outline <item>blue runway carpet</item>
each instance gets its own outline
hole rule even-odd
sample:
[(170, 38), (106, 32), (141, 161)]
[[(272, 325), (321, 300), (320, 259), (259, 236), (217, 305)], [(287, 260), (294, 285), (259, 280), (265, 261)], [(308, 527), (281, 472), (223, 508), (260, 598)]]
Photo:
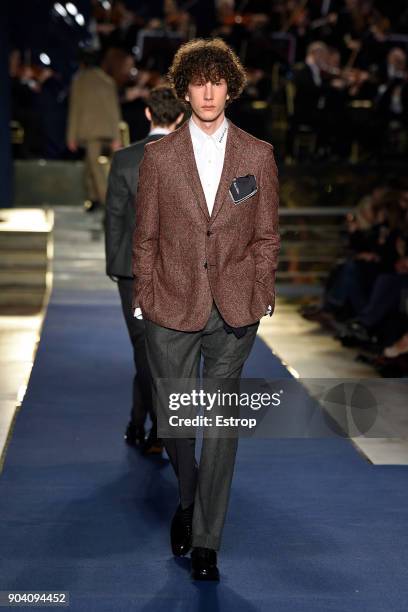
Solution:
[[(117, 299), (112, 292), (99, 291), (85, 302), (55, 292), (50, 304), (27, 395), (17, 420), (0, 482), (0, 590), (70, 591), (70, 610), (77, 612), (131, 611), (156, 612), (407, 612), (408, 606), (408, 492), (406, 467), (373, 467), (344, 439), (298, 440), (241, 440), (219, 564), (222, 578), (219, 585), (191, 583), (188, 559), (176, 560), (170, 554), (168, 525), (177, 502), (175, 480), (167, 460), (145, 459), (124, 444), (122, 437), (128, 418), (132, 369), (130, 349)], [(246, 369), (246, 377), (285, 376), (285, 370), (259, 338)]]

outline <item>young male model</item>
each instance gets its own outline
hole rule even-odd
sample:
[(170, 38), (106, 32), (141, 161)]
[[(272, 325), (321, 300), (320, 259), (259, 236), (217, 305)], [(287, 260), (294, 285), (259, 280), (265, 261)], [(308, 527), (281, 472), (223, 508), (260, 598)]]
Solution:
[[(260, 318), (273, 312), (275, 301), (275, 274), (279, 249), (278, 216), (278, 177), (272, 146), (241, 130), (224, 117), (225, 107), (241, 93), (246, 79), (244, 69), (231, 49), (220, 39), (196, 39), (182, 46), (176, 54), (168, 75), (178, 97), (190, 104), (192, 116), (183, 126), (162, 140), (147, 145), (140, 169), (133, 251), (134, 291), (133, 305), (136, 316), (142, 314), (145, 321), (147, 354), (153, 378), (198, 378), (201, 354), (204, 362), (203, 377), (215, 379), (238, 379), (254, 342)], [(171, 524), (171, 543), (174, 555), (184, 555), (192, 548), (192, 577), (199, 580), (218, 580), (217, 556), (227, 509), (237, 447), (237, 438), (204, 438), (199, 466), (195, 458), (195, 439), (165, 439), (164, 443), (178, 479), (180, 502)]]
[[(120, 150), (114, 154), (109, 176), (106, 206), (105, 231), (106, 271), (108, 276), (117, 282), (124, 316), (133, 350), (136, 371), (134, 376), (131, 417), (125, 433), (125, 441), (132, 446), (139, 446), (146, 453), (162, 452), (161, 442), (156, 439), (155, 415), (152, 406), (151, 377), (145, 349), (145, 340), (144, 321), (134, 318), (131, 307), (133, 288), (132, 259), (132, 239), (135, 222), (135, 213), (134, 200), (137, 189), (139, 165), (143, 157), (144, 148), (147, 143), (155, 141), (174, 131), (184, 115), (185, 105), (176, 97), (173, 89), (168, 86), (160, 86), (152, 90), (146, 102), (145, 114), (150, 124), (150, 129), (146, 138)], [(145, 424), (147, 413), (151, 416), (153, 428), (145, 441)]]

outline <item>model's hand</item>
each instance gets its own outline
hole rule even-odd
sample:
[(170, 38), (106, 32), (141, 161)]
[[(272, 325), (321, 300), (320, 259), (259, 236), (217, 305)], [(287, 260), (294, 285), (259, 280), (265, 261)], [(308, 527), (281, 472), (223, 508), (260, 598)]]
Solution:
[(76, 152), (78, 147), (77, 146), (77, 142), (75, 141), (68, 141), (67, 145), (69, 150), (74, 153), (75, 152)]

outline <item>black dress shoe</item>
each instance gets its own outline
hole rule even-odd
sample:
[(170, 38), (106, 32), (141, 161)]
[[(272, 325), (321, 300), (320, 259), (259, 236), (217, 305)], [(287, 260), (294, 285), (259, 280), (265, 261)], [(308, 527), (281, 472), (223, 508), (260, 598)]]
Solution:
[(355, 347), (363, 347), (369, 349), (378, 347), (378, 337), (371, 333), (372, 332), (368, 329), (356, 319), (350, 319), (345, 325), (336, 338), (340, 340), (343, 346), (352, 348)]
[(157, 439), (153, 441), (145, 441), (145, 442), (142, 449), (142, 453), (145, 455), (161, 455), (163, 451), (164, 447), (161, 441), (162, 440)]
[(145, 438), (145, 432), (143, 427), (136, 427), (134, 423), (131, 420), (128, 424), (124, 437), (125, 440), (128, 445), (136, 447), (140, 447), (144, 444)]
[(191, 575), (194, 580), (209, 581), (219, 581), (219, 571), (217, 567), (217, 554), (215, 550), (202, 547), (195, 547), (191, 553), (192, 567)]
[(101, 202), (97, 201), (86, 200), (84, 203), (84, 211), (88, 213), (93, 213), (102, 208)]
[(145, 440), (142, 446), (142, 453), (145, 455), (153, 455), (157, 454), (161, 455), (164, 447), (161, 439), (157, 438), (157, 431), (154, 426)]
[(171, 539), (171, 545), (172, 551), (175, 556), (183, 556), (187, 554), (191, 548), (192, 530), (192, 523), (194, 507), (192, 503), (188, 508), (184, 509), (179, 505), (172, 520), (170, 533)]

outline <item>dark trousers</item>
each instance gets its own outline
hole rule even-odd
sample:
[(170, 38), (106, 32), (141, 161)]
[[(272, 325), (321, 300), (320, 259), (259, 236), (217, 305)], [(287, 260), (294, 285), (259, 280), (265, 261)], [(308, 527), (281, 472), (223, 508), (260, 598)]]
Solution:
[(408, 293), (408, 274), (396, 274), (382, 274), (378, 277), (368, 303), (361, 312), (358, 318), (362, 324), (369, 328), (375, 328), (381, 325), (387, 333), (383, 333), (385, 343), (393, 343), (403, 332), (399, 315), (403, 311), (404, 303), (406, 302)]
[(335, 269), (330, 284), (326, 291), (324, 304), (327, 308), (333, 306), (338, 309), (350, 304), (354, 315), (360, 313), (366, 305), (376, 279), (380, 272), (379, 264), (375, 262), (366, 262), (362, 260), (349, 259), (340, 266)]
[(133, 349), (134, 361), (136, 371), (133, 380), (133, 389), (132, 400), (131, 419), (135, 426), (139, 428), (144, 427), (147, 414), (149, 414), (154, 425), (155, 425), (155, 418), (152, 401), (152, 383), (150, 371), (146, 353), (145, 342), (145, 322), (134, 317), (132, 309), (133, 279), (120, 278), (118, 282), (118, 286), (123, 312)]
[[(243, 366), (253, 346), (259, 322), (248, 327), (245, 335), (239, 338), (225, 330), (223, 320), (214, 303), (209, 319), (204, 329), (197, 332), (183, 332), (162, 327), (146, 319), (146, 348), (153, 379), (154, 397), (158, 401), (157, 378), (199, 379), (200, 359), (203, 355), (203, 379), (234, 379), (240, 379)], [(203, 437), (199, 466), (195, 457), (195, 438), (167, 438), (163, 440), (178, 479), (180, 502), (184, 509), (194, 502), (193, 531), (192, 545), (218, 550), (228, 504), (238, 442), (237, 438)]]

